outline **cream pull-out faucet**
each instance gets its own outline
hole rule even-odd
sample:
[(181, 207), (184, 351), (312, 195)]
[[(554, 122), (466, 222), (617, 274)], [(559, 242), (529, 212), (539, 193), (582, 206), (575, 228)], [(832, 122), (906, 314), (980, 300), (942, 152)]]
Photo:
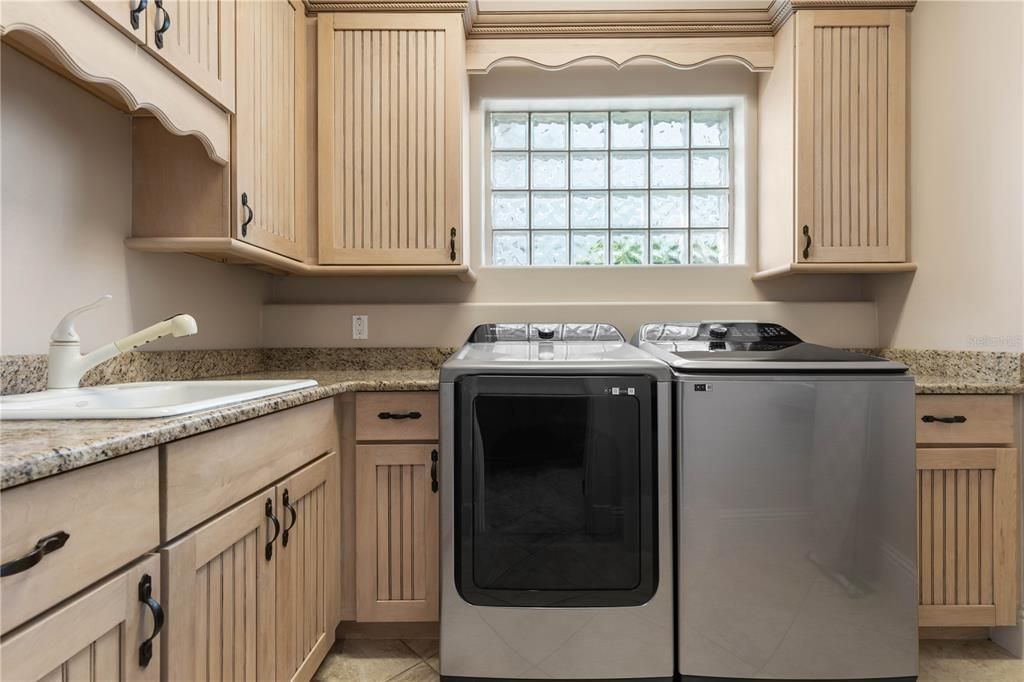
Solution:
[(83, 375), (94, 366), (117, 355), (168, 335), (178, 337), (192, 335), (198, 332), (197, 323), (191, 315), (183, 314), (176, 315), (114, 342), (103, 346), (85, 355), (80, 352), (80, 339), (74, 327), (74, 320), (83, 313), (109, 302), (113, 297), (108, 294), (90, 304), (74, 310), (65, 315), (52, 333), (49, 348), (48, 375), (48, 389), (61, 389), (78, 388)]

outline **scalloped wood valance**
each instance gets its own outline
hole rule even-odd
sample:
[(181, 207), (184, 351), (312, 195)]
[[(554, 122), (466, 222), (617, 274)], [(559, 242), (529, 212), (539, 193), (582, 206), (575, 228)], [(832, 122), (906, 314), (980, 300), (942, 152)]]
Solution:
[(604, 63), (620, 67), (636, 63), (657, 63), (680, 69), (688, 69), (715, 62), (729, 62), (738, 63), (753, 71), (767, 71), (773, 67), (773, 39), (768, 36), (741, 37), (631, 38), (593, 38), (569, 41), (556, 38), (484, 39), (467, 41), (466, 66), (470, 74), (486, 73), (496, 66), (504, 64), (530, 65), (549, 70), (560, 70), (580, 63)]

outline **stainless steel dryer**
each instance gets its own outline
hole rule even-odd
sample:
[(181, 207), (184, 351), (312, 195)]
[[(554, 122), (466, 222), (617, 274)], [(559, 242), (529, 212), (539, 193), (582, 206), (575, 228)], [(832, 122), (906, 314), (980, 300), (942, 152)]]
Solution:
[(916, 679), (918, 661), (915, 471), (914, 384), (903, 365), (860, 354), (805, 343), (780, 325), (748, 322), (645, 324), (635, 342), (675, 370), (677, 462), (678, 660), (682, 679), (811, 680)]
[(441, 368), (441, 675), (443, 680), (672, 680), (674, 673), (671, 482), (670, 372), (665, 365), (627, 343), (613, 326), (597, 324), (494, 324), (477, 327), (465, 345)]

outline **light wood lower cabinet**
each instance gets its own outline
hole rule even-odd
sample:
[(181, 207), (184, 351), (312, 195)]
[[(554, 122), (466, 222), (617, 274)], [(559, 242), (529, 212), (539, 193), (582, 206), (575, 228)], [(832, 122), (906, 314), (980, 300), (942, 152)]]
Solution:
[(267, 511), (279, 513), (275, 489), (271, 487), (161, 550), (166, 584), (164, 595), (169, 615), (165, 639), (164, 678), (170, 680), (274, 679), (276, 646), (275, 589), (277, 563), (272, 555), (277, 546), (268, 543), (275, 533)]
[(277, 679), (282, 680), (309, 680), (333, 643), (338, 618), (339, 570), (338, 498), (340, 482), (337, 455), (332, 452), (161, 550), (166, 579), (166, 601), (169, 614), (164, 675), (167, 680)]
[(0, 678), (5, 680), (58, 682), (70, 680), (86, 682), (145, 682), (160, 680), (162, 635), (152, 640), (152, 656), (145, 666), (140, 664), (140, 645), (153, 634), (154, 621), (150, 611), (139, 599), (139, 584), (148, 575), (154, 596), (160, 594), (160, 559), (155, 555), (150, 555), (140, 561), (4, 639), (0, 647)]
[(919, 553), (919, 625), (924, 626), (991, 626), (1016, 624), (1018, 604), (1019, 503), (1018, 450), (1013, 445), (1012, 396), (949, 396), (919, 396), (917, 410), (917, 479)]
[(434, 621), (438, 619), (438, 497), (432, 489), (432, 472), (436, 463), (437, 444), (372, 444), (356, 446), (356, 517), (357, 521), (356, 586), (356, 620), (363, 622), (388, 621)]
[(277, 680), (309, 680), (335, 640), (335, 628), (340, 619), (340, 537), (338, 531), (340, 512), (340, 476), (338, 454), (330, 454), (299, 471), (276, 486), (277, 498), (280, 502), (283, 528), (276, 554), (277, 558), (277, 636)]

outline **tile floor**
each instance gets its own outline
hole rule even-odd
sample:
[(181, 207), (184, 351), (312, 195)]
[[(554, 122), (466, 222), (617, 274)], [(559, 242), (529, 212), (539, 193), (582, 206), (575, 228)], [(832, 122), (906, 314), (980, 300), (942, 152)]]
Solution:
[[(350, 639), (344, 642), (338, 642), (322, 664), (315, 677), (316, 682), (430, 682), (439, 680), (438, 640), (428, 639), (388, 640)], [(945, 640), (921, 641), (920, 682), (1024, 682), (1024, 661), (1015, 658), (988, 640), (965, 641)]]

